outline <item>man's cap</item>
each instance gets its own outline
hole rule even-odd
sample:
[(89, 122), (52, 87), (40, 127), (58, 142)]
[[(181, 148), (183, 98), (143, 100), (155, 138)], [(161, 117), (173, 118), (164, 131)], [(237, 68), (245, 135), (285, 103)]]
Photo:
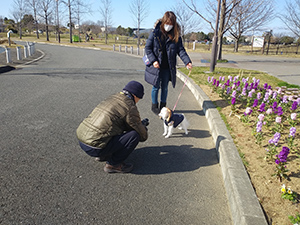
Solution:
[(122, 89), (127, 91), (139, 98), (142, 99), (144, 95), (144, 88), (142, 84), (136, 81), (131, 81)]

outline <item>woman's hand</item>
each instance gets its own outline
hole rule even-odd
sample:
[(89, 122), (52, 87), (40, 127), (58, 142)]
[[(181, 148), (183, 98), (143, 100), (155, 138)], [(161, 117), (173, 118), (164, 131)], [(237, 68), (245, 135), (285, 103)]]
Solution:
[(155, 61), (153, 64), (154, 67), (156, 68), (160, 68), (158, 61)]
[(187, 69), (192, 69), (192, 63), (188, 63), (186, 66)]

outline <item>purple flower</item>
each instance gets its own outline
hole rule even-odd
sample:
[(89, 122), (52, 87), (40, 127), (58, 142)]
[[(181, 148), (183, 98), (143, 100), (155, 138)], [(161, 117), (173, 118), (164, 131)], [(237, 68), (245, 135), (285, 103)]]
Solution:
[(255, 99), (252, 107), (256, 107), (258, 104), (258, 99)]
[(249, 107), (247, 107), (244, 113), (245, 116), (250, 115), (252, 113), (252, 109)]
[(276, 98), (278, 94), (277, 92), (273, 92), (273, 99), (277, 99)]
[(263, 88), (266, 89), (267, 89), (268, 85), (269, 84), (265, 83)]
[(297, 101), (294, 101), (292, 105), (291, 110), (296, 110), (297, 109), (297, 105), (298, 105)]
[(230, 80), (226, 80), (228, 81), (224, 84), (227, 86), (231, 85), (230, 84)]
[(297, 116), (297, 113), (292, 113), (291, 115), (291, 119), (294, 120), (296, 120)]
[(257, 94), (257, 99), (260, 99), (262, 94), (260, 92), (258, 93)]
[(219, 87), (219, 80), (217, 80), (216, 83), (216, 87)]
[(277, 164), (280, 162), (286, 162), (287, 158), (288, 155), (290, 151), (288, 147), (283, 146), (282, 149), (282, 150), (277, 156), (277, 158), (279, 162)]
[(282, 120), (281, 117), (276, 117), (275, 122), (277, 123), (281, 123)]
[(279, 106), (277, 109), (277, 115), (280, 116), (283, 114), (283, 110), (282, 107)]
[(264, 101), (267, 101), (269, 97), (269, 92), (266, 92), (265, 94)]
[(234, 98), (236, 98), (236, 91), (235, 89), (232, 93), (231, 97)]
[(238, 81), (237, 84), (237, 86), (240, 86), (240, 81)]
[(258, 119), (260, 120), (258, 121), (263, 121), (264, 117), (265, 117), (264, 114), (259, 114)]
[(268, 115), (272, 114), (273, 111), (272, 108), (269, 108), (266, 112), (267, 116)]
[(273, 137), (273, 138), (269, 140), (269, 141), (270, 144), (274, 144), (276, 147), (278, 143), (281, 136), (282, 135), (278, 132), (276, 132)]
[(217, 84), (216, 83), (216, 79), (213, 80), (213, 85)]
[(208, 76), (207, 80), (210, 84), (210, 76)]
[(231, 103), (233, 106), (236, 102), (236, 98), (232, 98)]
[(230, 86), (229, 88), (228, 86), (226, 92), (228, 96), (231, 90)]
[(256, 131), (257, 133), (261, 132), (263, 123), (260, 121), (257, 122)]
[(245, 84), (244, 88), (248, 89), (247, 88), (249, 84), (247, 83), (246, 83)]
[(289, 136), (295, 137), (296, 129), (295, 127), (291, 127), (290, 130)]
[(300, 104), (300, 98), (296, 98), (298, 99), (296, 100), (299, 106)]
[(260, 105), (260, 109), (257, 111), (262, 112), (266, 111), (265, 108), (265, 103), (263, 103)]
[(246, 96), (246, 88), (244, 87), (242, 91), (241, 95)]
[[(274, 111), (277, 107), (278, 103), (275, 101), (273, 104), (272, 108), (273, 108)], [(275, 92), (274, 91), (274, 93), (275, 93)]]
[(288, 96), (284, 95), (282, 101), (284, 103), (288, 103)]

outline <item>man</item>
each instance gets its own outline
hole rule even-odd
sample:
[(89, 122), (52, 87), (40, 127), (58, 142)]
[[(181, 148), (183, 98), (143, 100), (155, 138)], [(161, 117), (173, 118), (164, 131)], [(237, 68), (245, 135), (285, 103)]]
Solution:
[(89, 155), (96, 158), (99, 161), (107, 161), (103, 171), (110, 173), (129, 173), (133, 168), (133, 164), (125, 163), (124, 161), (132, 152), (140, 141), (142, 142), (147, 140), (148, 135), (146, 126), (149, 124), (147, 119), (141, 120), (136, 104), (139, 100), (143, 98), (144, 92), (144, 88), (142, 84), (136, 81), (130, 81), (123, 89), (123, 91), (111, 96), (99, 104), (91, 113), (88, 117), (84, 119), (77, 129), (77, 137), (79, 140), (80, 147)]

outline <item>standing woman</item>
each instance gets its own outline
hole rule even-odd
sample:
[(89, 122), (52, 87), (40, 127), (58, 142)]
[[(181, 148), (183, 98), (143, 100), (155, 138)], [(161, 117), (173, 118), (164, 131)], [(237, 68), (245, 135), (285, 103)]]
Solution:
[[(170, 11), (167, 11), (162, 18), (157, 21), (153, 30), (149, 36), (145, 46), (145, 54), (147, 55), (149, 62), (149, 66), (146, 66), (145, 76), (145, 80), (153, 86), (151, 95), (152, 101), (152, 111), (156, 114), (158, 114), (161, 108), (166, 106), (168, 91), (168, 84), (171, 80), (173, 88), (175, 88), (176, 82), (176, 56), (178, 55), (184, 63), (188, 69), (192, 69), (192, 63), (182, 44), (182, 39), (180, 35), (180, 26), (176, 21), (176, 17), (174, 13)], [(160, 106), (158, 104), (158, 92), (161, 87)]]

